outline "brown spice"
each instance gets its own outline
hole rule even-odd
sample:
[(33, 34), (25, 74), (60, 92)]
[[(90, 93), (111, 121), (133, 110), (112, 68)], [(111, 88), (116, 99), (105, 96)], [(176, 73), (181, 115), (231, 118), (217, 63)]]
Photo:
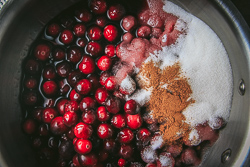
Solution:
[(185, 123), (185, 118), (182, 112), (189, 104), (194, 102), (194, 100), (190, 98), (192, 91), (187, 78), (181, 75), (181, 71), (179, 63), (167, 67), (162, 70), (159, 68), (159, 64), (155, 64), (153, 61), (149, 61), (149, 62), (142, 64), (140, 72), (138, 76), (138, 82), (141, 87), (152, 92), (149, 101), (146, 105), (149, 112), (152, 112), (152, 116), (160, 123), (160, 130), (163, 135), (163, 138), (166, 144), (171, 144), (175, 141), (188, 134), (189, 132), (189, 125)]

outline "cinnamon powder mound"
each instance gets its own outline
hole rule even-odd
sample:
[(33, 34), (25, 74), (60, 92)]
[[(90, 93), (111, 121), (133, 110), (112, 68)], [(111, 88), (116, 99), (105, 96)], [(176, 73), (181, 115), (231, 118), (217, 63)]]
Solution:
[(159, 64), (150, 61), (141, 65), (141, 69), (137, 77), (138, 82), (140, 87), (147, 90), (151, 91), (150, 99), (146, 106), (148, 110), (152, 114), (153, 118), (157, 119), (160, 124), (160, 131), (166, 144), (170, 144), (181, 138), (189, 133), (189, 125), (185, 122), (185, 118), (182, 112), (189, 104), (194, 103), (194, 100), (190, 96), (192, 92), (191, 88), (188, 82), (188, 79), (181, 75), (181, 71), (179, 63), (175, 63), (174, 65), (166, 67), (162, 70), (159, 68)]

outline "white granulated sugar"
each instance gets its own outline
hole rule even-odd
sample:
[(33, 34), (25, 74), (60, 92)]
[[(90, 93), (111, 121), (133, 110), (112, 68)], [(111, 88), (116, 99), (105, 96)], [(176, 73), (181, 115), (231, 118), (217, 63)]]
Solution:
[(169, 154), (168, 152), (169, 156), (161, 155), (159, 157), (159, 161), (162, 167), (163, 166), (170, 166), (168, 167), (173, 166), (173, 164), (173, 162), (174, 164), (173, 159), (169, 158), (171, 157), (170, 152)]
[(141, 158), (146, 162), (148, 163), (152, 163), (157, 159), (157, 155), (156, 151), (149, 146), (147, 147), (146, 147), (142, 150), (141, 154)]
[(167, 35), (165, 34), (162, 39), (162, 42), (167, 42)]
[(161, 147), (163, 143), (164, 140), (163, 139), (162, 135), (158, 135), (160, 136), (155, 136), (153, 141), (151, 141), (151, 145), (152, 149), (156, 150), (157, 149)]
[(144, 89), (139, 89), (135, 91), (131, 96), (127, 97), (126, 96), (126, 101), (132, 99), (134, 100), (141, 106), (145, 105), (150, 99), (151, 93), (152, 92)]
[(121, 88), (130, 94), (134, 92), (136, 88), (136, 84), (134, 80), (128, 75), (127, 75), (125, 79), (123, 79), (120, 85)]
[(197, 129), (195, 129), (191, 130), (191, 132), (189, 133), (189, 137), (188, 140), (192, 142), (190, 143), (194, 146), (196, 146), (200, 144), (201, 143), (201, 139), (198, 133)]

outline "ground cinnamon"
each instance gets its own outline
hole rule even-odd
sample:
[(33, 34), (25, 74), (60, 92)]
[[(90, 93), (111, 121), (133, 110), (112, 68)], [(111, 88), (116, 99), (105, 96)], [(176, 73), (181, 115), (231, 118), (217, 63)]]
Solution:
[(146, 106), (148, 110), (152, 115), (160, 124), (160, 130), (163, 135), (163, 138), (166, 143), (170, 144), (187, 134), (189, 130), (189, 126), (185, 122), (185, 118), (182, 112), (189, 104), (194, 102), (194, 100), (190, 98), (192, 91), (187, 78), (181, 75), (181, 71), (179, 63), (175, 63), (174, 65), (166, 67), (162, 70), (159, 67), (160, 64), (158, 64), (152, 61), (142, 64), (141, 69), (138, 76), (138, 83), (143, 89), (150, 90), (151, 94), (150, 99)]

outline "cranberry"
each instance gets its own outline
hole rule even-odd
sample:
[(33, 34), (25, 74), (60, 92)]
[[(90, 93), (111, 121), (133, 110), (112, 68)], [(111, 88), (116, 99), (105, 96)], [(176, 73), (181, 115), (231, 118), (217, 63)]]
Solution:
[(78, 103), (75, 101), (71, 101), (69, 100), (65, 103), (64, 110), (65, 113), (69, 111), (77, 112), (79, 108)]
[(137, 128), (141, 127), (143, 121), (141, 116), (140, 114), (132, 115), (128, 115), (127, 113), (126, 118), (126, 122), (129, 128), (130, 127), (132, 129), (139, 129)]
[(59, 91), (60, 95), (66, 95), (69, 91), (71, 87), (69, 85), (66, 80), (67, 79), (62, 79), (61, 81), (60, 79), (58, 83), (59, 87)]
[(151, 132), (146, 128), (142, 128), (137, 132), (136, 137), (138, 141), (147, 142), (150, 140)]
[(29, 78), (25, 78), (24, 84), (26, 88), (30, 89), (34, 89), (38, 87), (38, 83), (37, 79), (36, 79), (32, 77), (27, 77)]
[(57, 73), (60, 77), (64, 77), (64, 78), (68, 76), (71, 71), (72, 68), (70, 64), (68, 63), (70, 62), (64, 61), (61, 62), (56, 65), (56, 69)]
[(87, 79), (83, 79), (81, 80), (76, 84), (75, 88), (76, 92), (77, 92), (82, 95), (85, 95), (89, 93), (91, 89), (92, 86), (89, 80)]
[(102, 87), (101, 87), (97, 89), (95, 93), (95, 98), (98, 103), (103, 104), (105, 103), (109, 95), (106, 89)]
[(42, 61), (45, 61), (49, 59), (50, 54), (51, 50), (49, 46), (46, 44), (39, 44), (39, 46), (38, 44), (34, 50), (34, 54), (36, 58)]
[(69, 102), (68, 101), (68, 99), (64, 98), (60, 99), (59, 99), (56, 104), (56, 107), (57, 111), (61, 114), (59, 115), (64, 115), (65, 111), (64, 109), (65, 107), (65, 103)]
[(102, 52), (102, 45), (101, 47), (100, 43), (92, 41), (88, 43), (86, 49), (86, 50), (90, 55), (95, 56), (99, 56)]
[(149, 163), (144, 167), (157, 167), (157, 165), (153, 163)]
[(118, 129), (125, 127), (126, 123), (125, 118), (126, 117), (120, 114), (117, 114), (113, 116), (111, 120), (112, 125), (117, 128), (120, 128)]
[(98, 160), (95, 154), (94, 153), (91, 153), (87, 154), (80, 154), (78, 158), (81, 165), (84, 166), (93, 166), (97, 164)]
[(134, 135), (131, 129), (127, 128), (125, 128), (121, 130), (118, 134), (118, 139), (120, 143), (129, 143), (133, 140), (134, 136)]
[(66, 14), (62, 15), (61, 15), (59, 19), (59, 20), (61, 23), (61, 24), (64, 28), (71, 29), (72, 29), (72, 28), (75, 23), (75, 19), (73, 17)]
[(158, 127), (157, 123), (152, 123), (154, 124), (150, 124), (146, 127), (152, 132), (156, 132), (159, 131), (159, 125)]
[(89, 22), (92, 18), (92, 14), (86, 9), (80, 9), (75, 11), (76, 18), (83, 22)]
[(134, 80), (128, 75), (127, 75), (125, 79), (123, 79), (120, 85), (120, 88), (119, 89), (122, 94), (127, 95), (131, 95), (136, 89), (136, 84)]
[(100, 57), (101, 58), (97, 61), (97, 65), (100, 70), (105, 71), (109, 70), (111, 68), (112, 62), (111, 58), (107, 56), (104, 56)]
[(148, 26), (140, 26), (142, 27), (138, 28), (137, 32), (137, 36), (141, 38), (148, 38), (151, 33), (151, 28)]
[(81, 166), (78, 159), (78, 154), (75, 154), (72, 160), (74, 167), (81, 167)]
[(87, 139), (92, 135), (93, 131), (92, 126), (84, 123), (82, 122), (81, 122), (77, 124), (74, 129), (74, 133), (77, 138), (80, 138)]
[(108, 151), (110, 153), (114, 153), (116, 150), (118, 144), (117, 144), (115, 140), (110, 138), (111, 139), (105, 139), (103, 142), (103, 146), (104, 150)]
[(79, 65), (79, 70), (84, 74), (90, 74), (94, 72), (95, 70), (95, 63), (93, 59), (89, 56), (88, 55), (84, 55), (80, 64)]
[(87, 40), (82, 38), (78, 38), (76, 42), (77, 46), (82, 47), (80, 48), (85, 48), (86, 44), (87, 44)]
[(76, 24), (74, 27), (74, 32), (77, 37), (84, 37), (86, 30), (86, 26), (84, 24), (78, 23), (80, 24)]
[(114, 57), (115, 55), (115, 46), (111, 44), (107, 45), (106, 44), (105, 50), (105, 54), (109, 57)]
[(60, 61), (64, 59), (65, 59), (65, 50), (64, 49), (60, 47), (57, 47), (53, 49), (52, 52), (52, 56), (55, 61)]
[(84, 78), (84, 74), (77, 70), (75, 71), (70, 72), (67, 78), (67, 82), (71, 85), (70, 86), (74, 87), (77, 83), (79, 81)]
[(114, 96), (122, 100), (123, 99), (125, 99), (125, 95), (120, 92), (119, 90), (115, 90), (113, 93)]
[(61, 116), (59, 116), (55, 118), (51, 121), (50, 126), (50, 128), (51, 132), (55, 135), (61, 135), (67, 132), (68, 131), (68, 127), (63, 123), (63, 117)]
[(91, 141), (90, 141), (86, 139), (79, 139), (75, 142), (74, 147), (76, 152), (80, 154), (88, 154), (92, 149), (92, 145)]
[(70, 127), (76, 124), (78, 120), (78, 118), (77, 114), (73, 111), (67, 111), (63, 116), (63, 122), (66, 126)]
[(126, 33), (122, 36), (122, 40), (125, 42), (130, 43), (133, 39), (134, 37), (135, 36), (128, 32)]
[(146, 113), (144, 114), (143, 115), (143, 120), (148, 124), (153, 124), (157, 123), (157, 119), (156, 121), (151, 114), (150, 116), (150, 113)]
[(40, 66), (39, 62), (35, 60), (30, 59), (26, 62), (25, 67), (26, 74), (27, 73), (31, 75), (34, 75), (39, 74), (40, 70)]
[(126, 163), (126, 160), (121, 158), (118, 160), (118, 166), (121, 167), (125, 167)]
[(147, 146), (142, 149), (140, 155), (141, 153), (141, 156), (142, 160), (146, 163), (152, 163), (156, 161), (157, 157), (157, 155), (156, 150), (155, 150), (151, 147), (149, 146)]
[(112, 76), (108, 78), (105, 83), (105, 87), (107, 90), (112, 91), (116, 89), (117, 85), (115, 76)]
[(162, 154), (161, 152), (157, 160), (157, 166), (168, 167), (174, 167), (175, 163), (175, 161), (173, 157), (172, 157), (170, 153), (164, 152)]
[(91, 0), (90, 3), (90, 8), (93, 13), (98, 14), (102, 14), (106, 12), (107, 10), (107, 5), (105, 0)]
[(79, 62), (81, 60), (83, 52), (80, 47), (74, 46), (72, 46), (68, 48), (67, 51), (67, 56), (66, 56), (68, 61), (75, 64)]
[(119, 98), (115, 97), (109, 97), (106, 101), (105, 103), (107, 111), (113, 114), (117, 114), (120, 110), (121, 106), (121, 102)]
[(31, 106), (37, 104), (39, 101), (39, 93), (36, 91), (34, 91), (30, 90), (32, 91), (23, 92), (22, 97), (22, 99), (26, 105)]
[(150, 140), (151, 147), (154, 149), (158, 149), (162, 148), (163, 144), (163, 140), (162, 135), (158, 132), (154, 133), (154, 134)]
[(67, 29), (66, 29), (62, 31), (60, 35), (60, 40), (63, 44), (68, 45), (74, 40), (74, 35), (72, 31)]
[(33, 134), (36, 130), (36, 126), (37, 126), (35, 121), (32, 119), (26, 119), (23, 124), (23, 129), (26, 134)]
[(36, 107), (38, 108), (34, 108), (34, 110), (32, 112), (33, 118), (38, 121), (41, 122), (42, 120), (42, 112), (44, 110), (40, 107)]
[(122, 144), (119, 151), (119, 155), (125, 159), (129, 159), (133, 156), (134, 150), (132, 145), (128, 144)]
[(113, 25), (108, 25), (104, 28), (104, 32), (103, 33), (105, 38), (110, 42), (112, 42), (117, 38), (118, 34), (118, 29)]
[(157, 38), (159, 38), (163, 32), (162, 31), (160, 28), (152, 28), (152, 31), (151, 36)]
[(95, 26), (91, 27), (88, 31), (88, 36), (90, 40), (96, 41), (101, 39), (102, 35), (102, 31), (98, 26)]
[(101, 26), (99, 27), (104, 27), (106, 25), (107, 21), (106, 17), (102, 16), (100, 16), (96, 18), (96, 25)]
[(106, 109), (104, 106), (100, 106), (99, 108), (98, 106), (97, 113), (97, 119), (100, 121), (107, 121), (110, 117), (109, 111), (108, 113)]
[(76, 89), (72, 89), (72, 90), (69, 95), (70, 100), (80, 102), (82, 98), (82, 96), (78, 93), (74, 90)]
[(94, 109), (96, 107), (96, 103), (95, 99), (94, 99), (90, 97), (84, 97), (80, 103), (79, 106), (81, 111), (83, 112), (88, 109)]
[(55, 153), (51, 148), (45, 147), (41, 149), (38, 153), (38, 155), (40, 159), (38, 159), (42, 162), (48, 162), (55, 158)]
[(122, 21), (122, 26), (124, 30), (129, 31), (133, 30), (133, 28), (137, 25), (137, 21), (135, 17), (130, 15), (125, 17), (124, 17)]
[(68, 138), (72, 140), (76, 137), (74, 133), (74, 126), (71, 126), (71, 129), (66, 133), (68, 134), (66, 134)]
[(42, 119), (44, 123), (51, 123), (51, 122), (58, 114), (56, 110), (54, 108), (50, 107), (47, 107), (43, 109), (42, 115)]
[(91, 74), (87, 76), (87, 77), (91, 83), (92, 85), (91, 93), (94, 93), (97, 89), (98, 88), (100, 87), (99, 78), (100, 77), (95, 74)]
[(125, 104), (124, 107), (124, 111), (128, 114), (133, 115), (138, 114), (140, 112), (140, 108), (138, 104), (135, 100), (131, 99), (132, 100), (128, 100)]
[(47, 35), (54, 37), (56, 37), (58, 34), (59, 36), (59, 34), (61, 30), (60, 24), (59, 26), (57, 23), (52, 23), (50, 24), (49, 24), (46, 30)]
[(97, 129), (97, 133), (98, 137), (102, 139), (106, 139), (112, 137), (113, 133), (113, 129), (112, 128), (109, 124), (105, 123), (103, 123), (99, 125)]
[(49, 134), (49, 126), (46, 124), (41, 124), (38, 129), (38, 134), (41, 136), (48, 136)]
[(54, 82), (56, 81), (52, 81), (53, 80), (49, 81), (45, 81), (42, 85), (42, 91), (44, 92), (45, 96), (50, 97), (56, 95), (58, 92), (58, 87), (56, 83)]
[(110, 72), (106, 71), (105, 71), (101, 73), (100, 78), (100, 84), (104, 86), (106, 82), (107, 79), (111, 76)]
[(109, 153), (104, 149), (100, 150), (98, 153), (98, 157), (99, 161), (103, 162), (104, 161), (108, 159), (109, 155)]
[(37, 137), (33, 139), (32, 143), (32, 147), (36, 149), (42, 148), (40, 147), (42, 146), (44, 142), (41, 137)]
[(93, 124), (96, 120), (96, 115), (93, 109), (86, 109), (88, 110), (84, 110), (86, 111), (82, 113), (82, 121), (87, 124)]
[(59, 147), (58, 146), (58, 150), (60, 157), (61, 157), (66, 160), (67, 160), (71, 159), (75, 152), (74, 150), (74, 146), (72, 142), (70, 141), (62, 141)]
[(157, 28), (161, 28), (163, 25), (164, 24), (160, 17), (160, 16), (155, 15), (151, 15), (148, 20), (147, 23), (150, 27)]
[(109, 19), (117, 21), (117, 20), (121, 20), (121, 19), (124, 15), (125, 14), (125, 10), (123, 6), (119, 4), (115, 5), (109, 7), (111, 8), (109, 8), (107, 13), (109, 18)]
[(43, 77), (46, 79), (50, 80), (51, 79), (55, 79), (56, 77), (56, 72), (53, 66), (52, 65), (49, 65), (45, 66), (45, 67), (43, 71)]

